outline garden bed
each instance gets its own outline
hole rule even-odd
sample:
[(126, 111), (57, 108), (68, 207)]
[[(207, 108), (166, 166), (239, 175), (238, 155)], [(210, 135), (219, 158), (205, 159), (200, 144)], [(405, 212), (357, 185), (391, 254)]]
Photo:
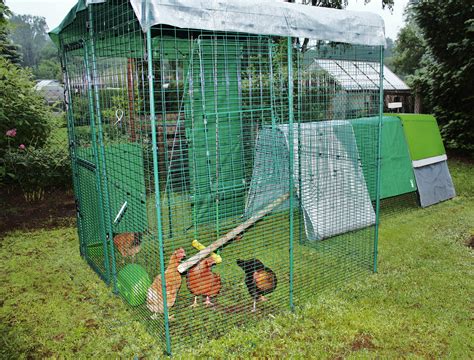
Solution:
[(65, 190), (59, 189), (45, 192), (42, 200), (27, 202), (24, 198), (20, 190), (9, 189), (9, 191), (1, 189), (0, 194), (0, 206), (3, 210), (0, 213), (0, 236), (8, 232), (16, 230), (49, 229), (64, 226), (73, 226), (75, 223), (75, 205), (72, 190)]

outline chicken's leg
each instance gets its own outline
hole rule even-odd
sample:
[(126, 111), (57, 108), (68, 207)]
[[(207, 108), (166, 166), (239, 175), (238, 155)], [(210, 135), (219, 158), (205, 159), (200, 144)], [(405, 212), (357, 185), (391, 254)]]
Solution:
[(207, 306), (211, 306), (215, 305), (211, 302), (211, 300), (210, 296), (206, 296), (205, 305)]
[(198, 302), (198, 298), (196, 295), (194, 298), (194, 301), (192, 305), (189, 306), (192, 308), (194, 308), (199, 306)]
[(256, 299), (254, 299), (253, 304), (252, 312), (256, 312), (256, 301), (257, 303)]

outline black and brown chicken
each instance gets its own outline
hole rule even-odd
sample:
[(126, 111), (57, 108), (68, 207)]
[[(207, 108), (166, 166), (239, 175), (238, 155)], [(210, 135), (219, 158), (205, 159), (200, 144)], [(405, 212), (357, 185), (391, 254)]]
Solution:
[(253, 299), (253, 307), (252, 312), (256, 312), (256, 303), (267, 300), (264, 295), (266, 295), (274, 291), (277, 285), (277, 278), (275, 273), (269, 268), (264, 265), (260, 260), (256, 259), (243, 260), (239, 259), (237, 261), (237, 265), (243, 269), (245, 273), (245, 283), (249, 292)]

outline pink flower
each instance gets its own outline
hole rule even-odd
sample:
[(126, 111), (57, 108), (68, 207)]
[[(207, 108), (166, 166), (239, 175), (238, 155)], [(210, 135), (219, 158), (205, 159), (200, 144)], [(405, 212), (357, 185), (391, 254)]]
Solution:
[(20, 144), (19, 147), (20, 150), (25, 150), (26, 148), (27, 147), (23, 144)]
[(16, 128), (12, 128), (14, 129), (11, 129), (6, 132), (6, 136), (11, 137), (15, 137), (17, 133), (17, 129)]

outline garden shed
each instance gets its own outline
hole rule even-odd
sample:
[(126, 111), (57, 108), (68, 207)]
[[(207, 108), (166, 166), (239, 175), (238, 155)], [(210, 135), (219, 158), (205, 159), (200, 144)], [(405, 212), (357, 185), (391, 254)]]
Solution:
[[(373, 102), (370, 96), (378, 96), (379, 86), (379, 78), (381, 75), (381, 70), (377, 62), (363, 61), (346, 58), (332, 58), (316, 58), (313, 63), (308, 66), (314, 70), (318, 69), (327, 73), (334, 81), (338, 85), (335, 89), (337, 96), (334, 97), (334, 117), (337, 118), (349, 116), (365, 116), (371, 111), (368, 108)], [(404, 112), (411, 112), (414, 108), (413, 98), (410, 89), (407, 84), (386, 66), (384, 64), (383, 71), (384, 109), (388, 110), (389, 103), (396, 102), (401, 103), (401, 110)], [(357, 94), (360, 90), (365, 90), (361, 93)]]
[[(383, 108), (383, 51), (385, 43), (383, 21), (377, 15), (270, 1), (205, 2), (198, 0), (80, 0), (51, 36), (60, 49), (66, 80), (69, 135), (81, 255), (106, 283), (127, 302), (142, 324), (163, 342), (165, 352), (198, 345), (229, 332), (233, 327), (242, 326), (283, 311), (296, 309), (317, 293), (353, 278), (376, 271), (380, 182), (380, 156), (365, 156), (369, 151), (380, 155)], [(371, 128), (354, 128), (350, 123), (362, 113), (348, 111), (336, 96), (340, 86), (327, 72), (309, 66), (317, 59), (352, 61), (360, 65), (354, 69), (355, 81), (362, 81), (362, 75), (380, 69), (371, 79), (378, 84), (345, 95), (355, 103), (364, 98), (364, 116), (374, 119)]]

